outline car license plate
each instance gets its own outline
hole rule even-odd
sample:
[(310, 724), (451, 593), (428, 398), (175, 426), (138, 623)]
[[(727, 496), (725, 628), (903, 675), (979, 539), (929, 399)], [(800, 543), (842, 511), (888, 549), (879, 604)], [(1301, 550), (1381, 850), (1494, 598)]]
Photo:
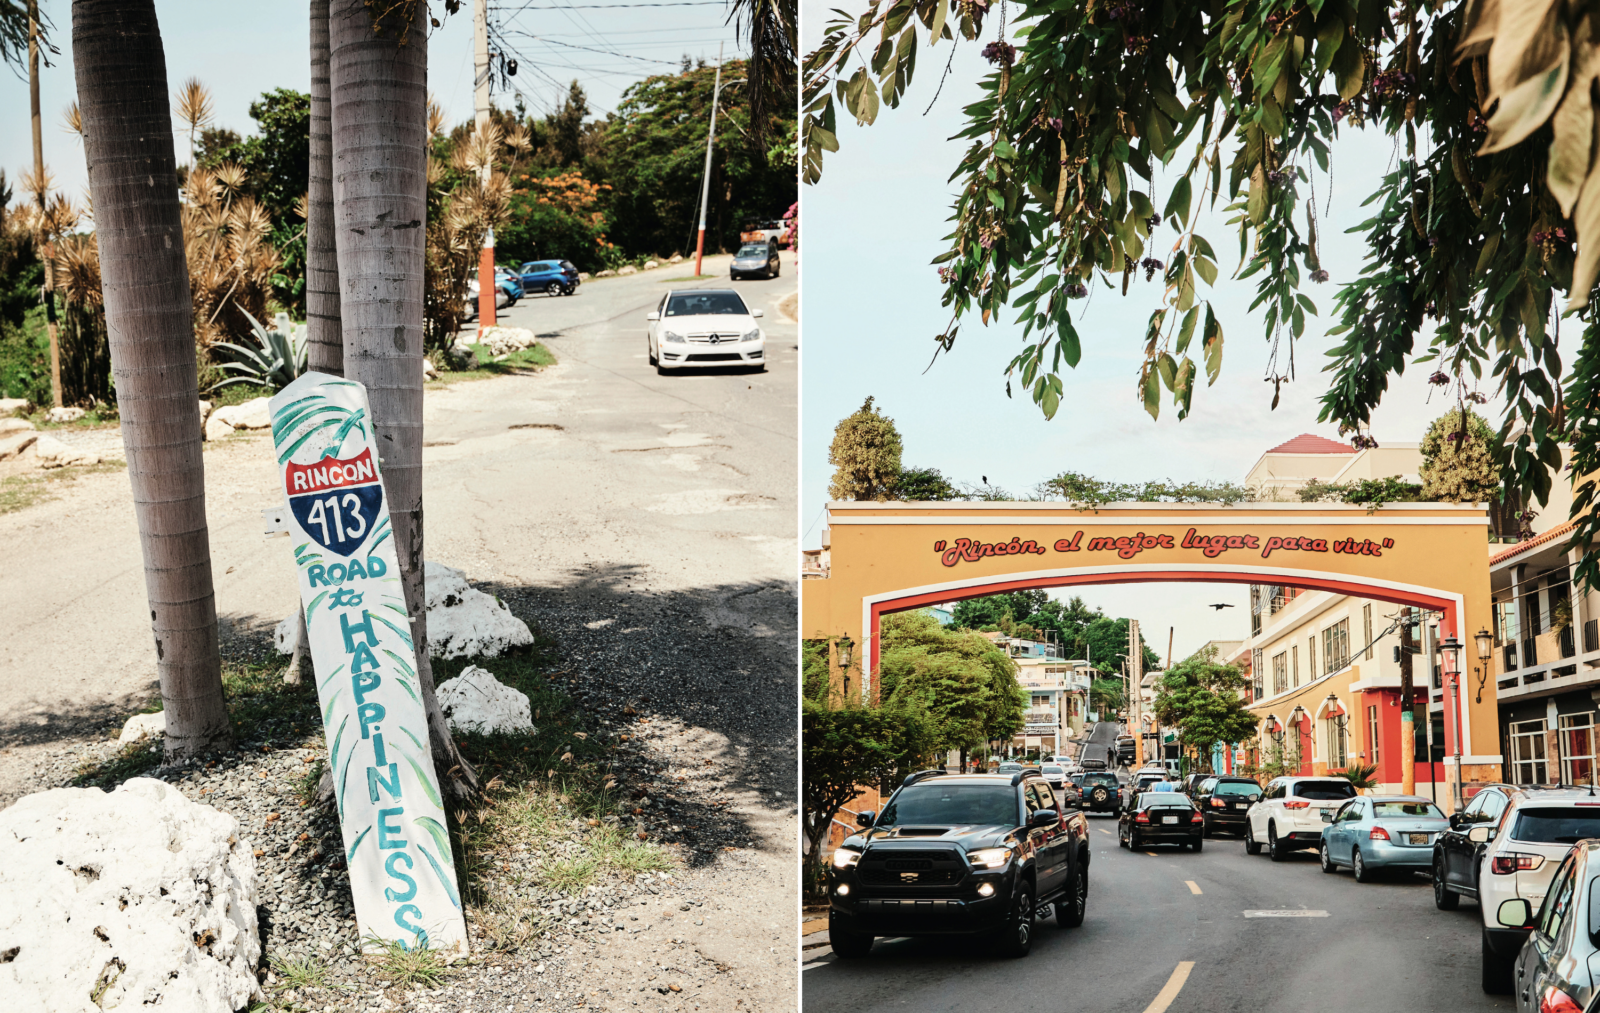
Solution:
[(1175, 816), (1167, 816), (1162, 818), (1162, 822), (1165, 824), (1176, 824), (1179, 819)]
[(1412, 833), (1408, 835), (1409, 843), (1413, 845), (1425, 845), (1429, 843), (1429, 835), (1425, 833)]
[(1248, 803), (1236, 803), (1234, 807), (1241, 810), (1248, 809), (1249, 806)]

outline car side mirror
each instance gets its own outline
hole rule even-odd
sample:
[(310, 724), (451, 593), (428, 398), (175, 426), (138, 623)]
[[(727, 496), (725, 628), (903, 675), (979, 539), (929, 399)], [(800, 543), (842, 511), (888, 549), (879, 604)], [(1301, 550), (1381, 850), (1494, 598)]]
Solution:
[(1498, 907), (1496, 916), (1501, 926), (1520, 929), (1531, 929), (1533, 925), (1533, 915), (1530, 903), (1526, 898), (1513, 898), (1502, 902)]
[(1320, 815), (1323, 823), (1331, 824), (1334, 820), (1334, 814), (1328, 810), (1323, 810)]
[(1495, 833), (1495, 829), (1488, 826), (1476, 826), (1469, 830), (1467, 836), (1470, 842), (1481, 844), (1486, 843), (1494, 839)]
[(1252, 793), (1247, 796), (1247, 800), (1252, 803), (1259, 801), (1260, 797), (1261, 797), (1259, 793)]
[(1452, 830), (1458, 830), (1464, 825), (1465, 821), (1464, 814), (1459, 812), (1450, 814), (1448, 818), (1449, 825)]
[(1053, 809), (1035, 810), (1030, 817), (1029, 825), (1035, 827), (1052, 826), (1059, 822), (1059, 813)]
[(647, 314), (647, 322), (658, 322), (660, 319), (660, 313), (653, 311)]
[(750, 315), (754, 318), (760, 318), (764, 316), (764, 310), (760, 309), (752, 309)]
[(869, 828), (874, 825), (876, 813), (872, 811), (862, 811), (856, 815), (856, 824), (860, 827), (865, 828)]

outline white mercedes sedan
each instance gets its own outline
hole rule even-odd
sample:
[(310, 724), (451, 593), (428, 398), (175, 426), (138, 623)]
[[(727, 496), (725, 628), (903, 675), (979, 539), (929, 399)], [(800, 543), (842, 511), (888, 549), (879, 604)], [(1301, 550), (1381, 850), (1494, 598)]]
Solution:
[(738, 292), (722, 289), (692, 289), (667, 291), (656, 309), (648, 314), (647, 349), (649, 362), (662, 374), (674, 369), (726, 366), (742, 366), (754, 372), (765, 371), (764, 333), (755, 320), (763, 315), (763, 310), (749, 308)]

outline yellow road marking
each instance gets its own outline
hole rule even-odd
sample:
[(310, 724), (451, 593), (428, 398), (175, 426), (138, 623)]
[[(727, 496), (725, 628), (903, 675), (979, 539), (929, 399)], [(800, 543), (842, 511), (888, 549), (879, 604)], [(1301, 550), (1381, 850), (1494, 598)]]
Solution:
[(1150, 857), (1158, 857), (1156, 853), (1147, 851), (1145, 854)]
[(1112, 835), (1112, 832), (1103, 828), (1096, 828), (1100, 832), (1108, 835)]
[(1185, 881), (1192, 894), (1197, 895), (1201, 895), (1202, 891), (1195, 881)]
[(1153, 1000), (1142, 1013), (1165, 1013), (1184, 985), (1194, 965), (1191, 961), (1180, 961), (1165, 985)]

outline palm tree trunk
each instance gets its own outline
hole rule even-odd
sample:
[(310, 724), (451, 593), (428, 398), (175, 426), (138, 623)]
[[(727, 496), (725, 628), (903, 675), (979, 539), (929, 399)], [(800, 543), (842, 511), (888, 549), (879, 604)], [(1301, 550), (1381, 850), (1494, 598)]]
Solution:
[(331, 0), (329, 21), (333, 156), (333, 190), (346, 376), (366, 386), (377, 443), (382, 449), (383, 478), (411, 626), (432, 751), (442, 785), (460, 798), (477, 790), (476, 774), (458, 752), (435, 696), (426, 628), (424, 577), (422, 477), (424, 289), (427, 149), (426, 72), (426, 5), (414, 4), (409, 24), (402, 19), (408, 8), (399, 4), (376, 20), (361, 0)]
[(166, 725), (166, 755), (170, 760), (214, 749), (229, 739), (229, 720), (222, 692), (218, 635), (207, 524), (192, 307), (184, 249), (164, 53), (153, 0), (73, 0), (73, 52), (91, 194), (95, 211), (106, 325), (143, 556)]
[(344, 376), (343, 342), (340, 315), (339, 277), (335, 246), (333, 202), (328, 20), (329, 0), (310, 0), (310, 35), (311, 89), (306, 272), (308, 369), (339, 376)]

